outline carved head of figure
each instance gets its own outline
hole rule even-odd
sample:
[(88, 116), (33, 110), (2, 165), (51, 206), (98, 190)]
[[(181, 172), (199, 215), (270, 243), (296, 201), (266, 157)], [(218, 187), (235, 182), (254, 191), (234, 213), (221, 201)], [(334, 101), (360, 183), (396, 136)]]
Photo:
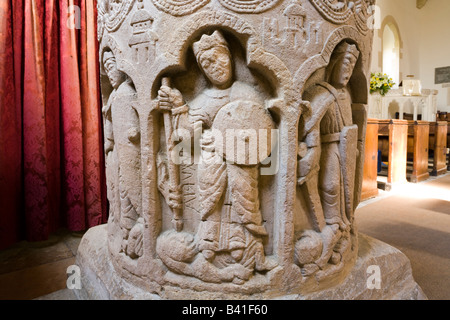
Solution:
[(219, 31), (215, 31), (211, 36), (207, 35), (203, 35), (200, 40), (193, 44), (193, 50), (199, 65), (208, 79), (210, 80), (212, 84), (220, 88), (225, 88), (231, 85), (232, 75), (232, 66), (231, 55), (229, 51), (227, 42)]
[(343, 42), (336, 48), (331, 59), (333, 64), (331, 70), (329, 83), (338, 89), (347, 86), (347, 85), (351, 78), (360, 54), (360, 53), (355, 45)]
[(103, 55), (103, 63), (105, 71), (106, 72), (111, 84), (115, 90), (116, 89), (121, 85), (119, 84), (123, 83), (126, 79), (126, 75), (122, 72), (118, 70), (117, 65), (116, 59), (114, 55), (111, 51), (106, 51)]

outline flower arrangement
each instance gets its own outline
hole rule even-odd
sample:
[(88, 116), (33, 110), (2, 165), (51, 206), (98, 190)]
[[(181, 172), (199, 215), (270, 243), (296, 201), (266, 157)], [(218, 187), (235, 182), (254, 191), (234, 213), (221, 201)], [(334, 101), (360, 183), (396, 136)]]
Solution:
[(371, 94), (377, 92), (378, 92), (383, 96), (385, 96), (392, 88), (395, 84), (392, 79), (387, 74), (379, 73), (372, 73), (371, 76), (370, 88), (370, 92)]

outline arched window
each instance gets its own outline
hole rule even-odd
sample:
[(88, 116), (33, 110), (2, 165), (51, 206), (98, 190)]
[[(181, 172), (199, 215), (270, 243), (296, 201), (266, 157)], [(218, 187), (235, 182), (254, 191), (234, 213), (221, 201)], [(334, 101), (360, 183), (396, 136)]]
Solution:
[(383, 58), (382, 71), (390, 76), (396, 84), (397, 88), (401, 81), (400, 76), (400, 54), (401, 44), (399, 31), (397, 26), (393, 17), (389, 16), (385, 20), (383, 24), (382, 32), (382, 48)]

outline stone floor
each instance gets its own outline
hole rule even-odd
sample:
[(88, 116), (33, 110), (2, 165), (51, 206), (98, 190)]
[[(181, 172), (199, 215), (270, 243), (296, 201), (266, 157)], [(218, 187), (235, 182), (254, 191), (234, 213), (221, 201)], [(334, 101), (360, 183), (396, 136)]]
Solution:
[[(430, 300), (450, 300), (450, 173), (442, 177), (436, 178), (417, 184), (408, 184), (388, 192), (381, 191), (377, 198), (363, 202), (357, 210), (356, 219), (359, 231), (389, 244), (399, 249), (410, 259), (414, 278)], [(75, 299), (73, 291), (66, 289), (67, 267), (74, 264), (77, 250), (83, 233), (60, 232), (54, 234), (47, 242), (35, 243), (22, 242), (6, 250), (0, 251), (0, 300), (27, 300), (31, 299), (54, 300), (68, 300)]]
[(410, 260), (414, 278), (421, 287), (427, 297), (431, 300), (450, 300), (450, 172), (446, 175), (416, 184), (408, 183), (404, 185), (394, 186), (390, 192), (380, 191), (379, 197), (364, 202), (360, 205), (356, 213), (356, 221), (359, 231), (393, 246), (402, 251)]
[[(50, 236), (49, 240), (42, 242), (31, 243), (23, 241), (5, 250), (0, 251), (0, 300), (28, 300), (38, 298), (61, 290), (66, 288), (67, 272), (68, 267), (75, 264), (75, 260), (77, 249), (82, 237), (83, 233), (74, 233), (62, 230)], [(68, 290), (66, 299), (70, 297), (71, 292)]]

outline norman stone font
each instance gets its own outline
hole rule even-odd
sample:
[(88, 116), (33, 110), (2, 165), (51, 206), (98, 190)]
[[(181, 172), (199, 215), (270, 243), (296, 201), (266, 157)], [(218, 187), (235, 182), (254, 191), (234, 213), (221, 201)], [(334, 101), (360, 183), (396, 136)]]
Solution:
[(108, 255), (115, 273), (129, 285), (160, 298), (269, 298), (318, 292), (339, 284), (346, 279), (356, 262), (358, 253), (358, 235), (354, 224), (355, 210), (359, 203), (364, 149), (370, 56), (373, 31), (370, 27), (370, 14), (373, 1), (285, 0), (183, 0), (101, 0), (99, 4), (99, 32), (105, 140), (106, 173), (110, 208), (107, 230)]

